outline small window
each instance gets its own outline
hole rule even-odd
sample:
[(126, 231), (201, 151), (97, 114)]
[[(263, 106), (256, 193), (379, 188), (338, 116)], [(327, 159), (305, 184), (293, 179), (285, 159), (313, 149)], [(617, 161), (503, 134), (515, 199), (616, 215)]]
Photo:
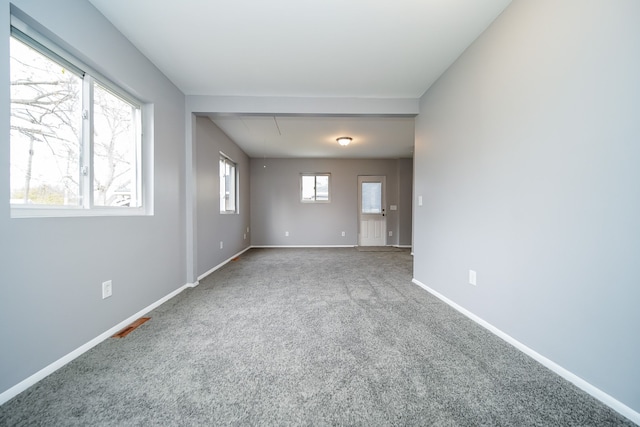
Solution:
[[(141, 104), (115, 86), (87, 68), (12, 16), (10, 43), (10, 86), (11, 104), (10, 163), (10, 202), (13, 209), (24, 212), (16, 216), (40, 216), (37, 211), (65, 215), (63, 208), (79, 211), (97, 208), (106, 213), (125, 208), (142, 208), (142, 123)], [(12, 26), (15, 20), (21, 29)]]
[(303, 174), (301, 177), (301, 202), (330, 202), (330, 196), (329, 192), (330, 186), (330, 174), (325, 173), (321, 174)]
[(233, 161), (221, 153), (220, 160), (220, 213), (237, 213), (237, 166)]

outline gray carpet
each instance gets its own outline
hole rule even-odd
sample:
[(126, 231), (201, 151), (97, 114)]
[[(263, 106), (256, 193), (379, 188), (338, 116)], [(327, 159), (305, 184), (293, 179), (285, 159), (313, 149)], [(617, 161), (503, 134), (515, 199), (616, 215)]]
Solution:
[(361, 252), (399, 252), (403, 250), (403, 249), (391, 246), (356, 246), (357, 250)]
[(411, 257), (408, 251), (376, 253), (345, 249), (253, 249), (208, 277), (195, 289), (186, 291), (149, 314), (152, 319), (123, 339), (109, 339), (1, 407), (0, 426), (85, 426), (108, 425), (126, 426), (259, 425), (303, 425), (568, 426), (604, 426), (633, 424), (411, 283)]

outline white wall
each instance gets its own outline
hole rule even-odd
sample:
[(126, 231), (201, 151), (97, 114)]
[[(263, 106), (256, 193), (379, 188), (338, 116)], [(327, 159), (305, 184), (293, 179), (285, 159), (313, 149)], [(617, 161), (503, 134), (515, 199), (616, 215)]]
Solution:
[[(197, 273), (199, 277), (243, 250), (250, 246), (250, 235), (247, 231), (250, 219), (249, 157), (232, 141), (207, 117), (196, 117), (196, 163), (197, 225), (196, 229), (197, 249)], [(238, 175), (238, 214), (220, 214), (219, 160), (221, 151), (236, 163)], [(223, 249), (220, 248), (220, 242), (223, 242)]]
[[(638, 338), (640, 289), (637, 272), (640, 261), (640, 2), (633, 0), (600, 1), (566, 0), (516, 0), (422, 98), (420, 114), (416, 120), (415, 195), (424, 197), (424, 206), (415, 206), (414, 275), (416, 279), (633, 409), (640, 412), (640, 342)], [(469, 268), (477, 271), (478, 287), (467, 284)]]
[[(134, 93), (139, 99), (154, 104), (154, 181), (155, 215), (140, 217), (111, 217), (11, 219), (9, 209), (9, 85), (0, 85), (0, 132), (5, 136), (0, 147), (0, 337), (0, 389), (1, 393), (185, 284), (184, 139), (185, 97), (176, 88), (86, 1), (60, 0), (54, 1), (14, 0), (14, 4), (76, 50), (78, 56), (108, 77)], [(4, 25), (4, 42), (0, 44), (0, 80), (8, 82), (9, 1), (1, 1), (0, 20)], [(113, 296), (105, 301), (101, 297), (101, 282), (113, 279)]]
[[(358, 190), (357, 179), (358, 175), (386, 175), (387, 231), (393, 231), (393, 237), (387, 237), (387, 244), (394, 245), (398, 244), (400, 213), (406, 210), (411, 211), (410, 200), (400, 200), (398, 188), (398, 160), (301, 159), (251, 159), (251, 218), (252, 246), (323, 245), (331, 246), (348, 245), (353, 246), (358, 244), (357, 234), (358, 214), (357, 198)], [(300, 203), (300, 173), (325, 173), (331, 173), (331, 203)], [(390, 204), (398, 205), (398, 211), (389, 211)], [(405, 181), (404, 186), (411, 186), (411, 181)], [(285, 231), (289, 231), (289, 236), (285, 238)], [(346, 233), (345, 237), (340, 236), (342, 231)], [(402, 229), (412, 226), (404, 224)]]

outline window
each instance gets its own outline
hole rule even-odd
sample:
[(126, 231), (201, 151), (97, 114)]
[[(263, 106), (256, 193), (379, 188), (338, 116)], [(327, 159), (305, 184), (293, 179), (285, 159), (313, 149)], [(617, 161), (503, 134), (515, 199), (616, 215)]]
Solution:
[(361, 196), (362, 214), (377, 214), (382, 213), (382, 182), (362, 182), (361, 187), (362, 194)]
[(303, 174), (301, 177), (301, 202), (330, 202), (329, 191), (330, 174), (325, 173), (323, 174)]
[(234, 162), (223, 154), (220, 152), (220, 213), (237, 213), (237, 171), (236, 173), (237, 168)]
[(12, 210), (55, 210), (55, 215), (64, 215), (68, 210), (111, 212), (115, 210), (130, 212), (142, 207), (142, 120), (141, 103), (86, 67), (12, 16), (10, 43), (11, 132), (10, 137), (10, 199)]

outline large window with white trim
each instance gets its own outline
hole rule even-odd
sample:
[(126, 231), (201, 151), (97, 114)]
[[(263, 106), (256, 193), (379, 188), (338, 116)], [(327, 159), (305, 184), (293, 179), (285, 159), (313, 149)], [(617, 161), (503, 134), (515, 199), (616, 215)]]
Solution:
[(45, 210), (61, 215), (86, 211), (99, 211), (104, 213), (141, 211), (143, 206), (142, 143), (142, 104), (123, 90), (86, 67), (66, 52), (12, 17), (10, 41), (10, 94), (11, 98), (10, 169), (10, 201), (13, 211), (32, 211)]

